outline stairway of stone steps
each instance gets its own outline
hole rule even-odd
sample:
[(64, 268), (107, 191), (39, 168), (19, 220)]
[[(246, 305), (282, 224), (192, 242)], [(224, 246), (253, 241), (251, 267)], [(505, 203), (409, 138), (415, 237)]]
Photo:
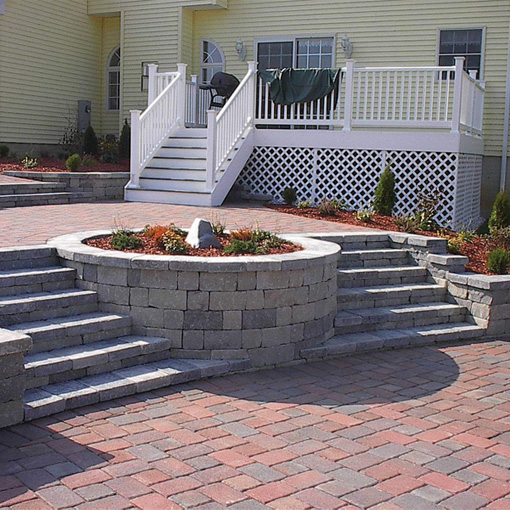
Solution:
[(100, 311), (96, 292), (75, 288), (75, 270), (60, 266), (53, 250), (47, 247), (21, 249), (2, 249), (0, 255), (0, 327), (30, 335), (34, 346), (24, 358), (28, 389), (25, 394), (25, 421), (65, 410), (201, 378), (223, 374), (246, 367), (246, 360), (232, 361), (184, 360), (170, 359), (171, 341), (165, 338), (153, 338), (132, 335), (130, 317)]
[(0, 181), (0, 209), (4, 208), (48, 205), (65, 204), (90, 200), (92, 194), (84, 192), (65, 192), (66, 187), (64, 183), (50, 182), (44, 182), (21, 180), (11, 178), (4, 182)]
[(353, 242), (343, 244), (338, 264), (338, 312), (335, 319), (335, 335), (322, 346), (302, 350), (301, 354), (306, 360), (370, 349), (401, 347), (446, 341), (465, 340), (483, 336), (485, 329), (475, 324), (469, 316), (466, 308), (448, 300), (446, 289), (432, 280), (427, 269), (417, 265), (407, 250), (392, 248), (389, 240), (365, 241), (363, 246)]

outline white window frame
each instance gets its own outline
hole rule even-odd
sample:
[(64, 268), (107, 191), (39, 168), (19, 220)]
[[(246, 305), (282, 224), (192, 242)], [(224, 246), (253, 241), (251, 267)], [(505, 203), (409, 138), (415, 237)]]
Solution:
[[(200, 68), (199, 83), (204, 85), (203, 78), (203, 69), (218, 69), (217, 73), (218, 72), (225, 72), (226, 61), (224, 52), (220, 45), (215, 41), (211, 39), (207, 38), (202, 38), (200, 44)], [(221, 55), (222, 61), (221, 67), (219, 63), (208, 64), (203, 63), (203, 46), (205, 42), (215, 45)]]
[(480, 61), (480, 72), (478, 77), (477, 75), (477, 80), (483, 80), (485, 72), (485, 59), (486, 37), (486, 26), (479, 26), (459, 27), (441, 27), (437, 29), (436, 42), (436, 66), (439, 66), (440, 56), (440, 37), (442, 31), (461, 31), (482, 30), (481, 60)]
[[(121, 63), (122, 57), (122, 51), (120, 46), (116, 46), (110, 53), (107, 60), (106, 73), (106, 111), (110, 113), (116, 113), (120, 112), (121, 108), (120, 104), (121, 100), (121, 71), (122, 67)], [(118, 73), (119, 83), (118, 85), (119, 89), (119, 94), (118, 98), (119, 104), (119, 108), (115, 109), (110, 108), (110, 73), (114, 72)], [(111, 59), (118, 50), (120, 53), (120, 57), (119, 66), (110, 66)]]
[(299, 34), (301, 35), (287, 36), (278, 36), (258, 37), (254, 39), (254, 55), (256, 56), (256, 60), (258, 63), (258, 47), (260, 43), (283, 42), (291, 42), (293, 45), (293, 67), (297, 69), (297, 60), (298, 56), (297, 51), (297, 41), (303, 39), (332, 39), (333, 43), (332, 52), (332, 68), (336, 67), (336, 54), (337, 38), (336, 34)]

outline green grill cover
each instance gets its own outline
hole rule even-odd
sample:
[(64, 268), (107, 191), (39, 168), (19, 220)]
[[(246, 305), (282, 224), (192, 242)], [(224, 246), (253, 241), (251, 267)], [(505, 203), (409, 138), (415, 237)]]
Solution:
[(332, 69), (284, 69), (282, 70), (275, 70), (259, 71), (259, 74), (263, 81), (270, 84), (270, 93), (272, 101), (276, 104), (281, 105), (289, 105), (297, 103), (306, 103), (322, 99), (334, 91), (338, 92), (339, 81), (341, 73)]

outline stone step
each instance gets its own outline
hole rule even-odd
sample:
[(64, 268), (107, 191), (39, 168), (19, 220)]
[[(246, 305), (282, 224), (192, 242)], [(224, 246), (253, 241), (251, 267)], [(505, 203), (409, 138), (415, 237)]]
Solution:
[(33, 344), (31, 353), (38, 353), (66, 347), (71, 347), (131, 335), (132, 317), (100, 312), (81, 315), (63, 317), (15, 325), (7, 328), (27, 334), (32, 338)]
[(446, 288), (436, 284), (430, 283), (417, 283), (415, 284), (402, 284), (386, 286), (382, 286), (354, 288), (339, 288), (337, 294), (338, 310), (351, 310), (380, 307), (394, 306), (432, 302), (445, 301), (447, 293)]
[(45, 245), (10, 248), (0, 248), (0, 271), (5, 271), (24, 268), (24, 269), (57, 266), (58, 262), (55, 249)]
[(4, 327), (27, 322), (32, 322), (51, 318), (75, 315), (97, 311), (97, 292), (73, 289), (59, 291), (38, 293), (4, 297), (0, 297), (0, 326)]
[(335, 319), (336, 334), (346, 334), (380, 330), (411, 328), (437, 324), (457, 323), (466, 321), (467, 311), (465, 307), (449, 303), (425, 303), (421, 304), (414, 304), (392, 307), (371, 308), (339, 312)]
[(54, 192), (64, 191), (66, 188), (66, 183), (38, 182), (22, 182), (16, 183), (12, 183), (0, 184), (0, 196), (19, 194), (28, 194)]
[(420, 327), (377, 331), (366, 333), (355, 333), (335, 336), (321, 346), (301, 350), (301, 358), (308, 360), (317, 360), (350, 355), (356, 352), (363, 352), (387, 349), (419, 346), (444, 342), (466, 341), (482, 337), (486, 332), (485, 328), (464, 322), (441, 325), (432, 325)]
[(0, 271), (0, 296), (11, 296), (19, 294), (37, 293), (56, 290), (67, 289), (74, 286), (74, 282), (76, 273), (75, 269), (56, 266), (41, 268), (30, 268), (16, 269), (5, 271)]
[(427, 281), (428, 275), (427, 269), (419, 266), (393, 266), (389, 267), (369, 268), (342, 269), (338, 269), (338, 286), (347, 288), (360, 287), (366, 287), (386, 285), (394, 285), (414, 283), (422, 283)]
[(76, 192), (57, 192), (53, 193), (34, 193), (22, 194), (0, 195), (0, 208), (21, 207), (40, 206), (47, 205), (68, 204), (80, 201), (88, 201), (92, 198), (90, 193)]
[(51, 415), (66, 410), (110, 400), (139, 393), (209, 377), (223, 375), (249, 369), (251, 365), (249, 360), (222, 361), (204, 360), (183, 360), (167, 359), (165, 360), (113, 371), (109, 373), (85, 377), (79, 380), (71, 381), (45, 386), (41, 388), (29, 390), (25, 393), (25, 421)]
[(156, 337), (127, 336), (74, 347), (69, 347), (52, 351), (30, 354), (25, 357), (25, 368), (27, 376), (27, 387), (31, 388), (78, 379), (87, 376), (95, 375), (168, 358), (172, 342), (168, 338)]
[(377, 249), (375, 250), (360, 250), (342, 251), (339, 256), (338, 263), (338, 268), (369, 268), (395, 266), (406, 266), (410, 261), (408, 250), (388, 249)]

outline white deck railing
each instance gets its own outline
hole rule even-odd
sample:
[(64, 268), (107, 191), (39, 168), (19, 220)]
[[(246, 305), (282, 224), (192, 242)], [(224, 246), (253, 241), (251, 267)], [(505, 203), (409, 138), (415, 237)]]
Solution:
[(212, 191), (218, 178), (223, 165), (230, 157), (249, 126), (253, 125), (255, 113), (255, 91), (257, 76), (257, 62), (250, 62), (248, 72), (236, 90), (219, 113), (215, 110), (208, 110), (207, 135), (207, 158), (206, 189)]
[(180, 126), (184, 126), (185, 116), (185, 104), (186, 64), (178, 64), (179, 71), (175, 73), (156, 73), (157, 66), (151, 66), (149, 73), (149, 107), (142, 113), (138, 110), (131, 111), (131, 127), (132, 133), (131, 142), (130, 187), (139, 187), (139, 180), (141, 172), (160, 148), (173, 130)]

